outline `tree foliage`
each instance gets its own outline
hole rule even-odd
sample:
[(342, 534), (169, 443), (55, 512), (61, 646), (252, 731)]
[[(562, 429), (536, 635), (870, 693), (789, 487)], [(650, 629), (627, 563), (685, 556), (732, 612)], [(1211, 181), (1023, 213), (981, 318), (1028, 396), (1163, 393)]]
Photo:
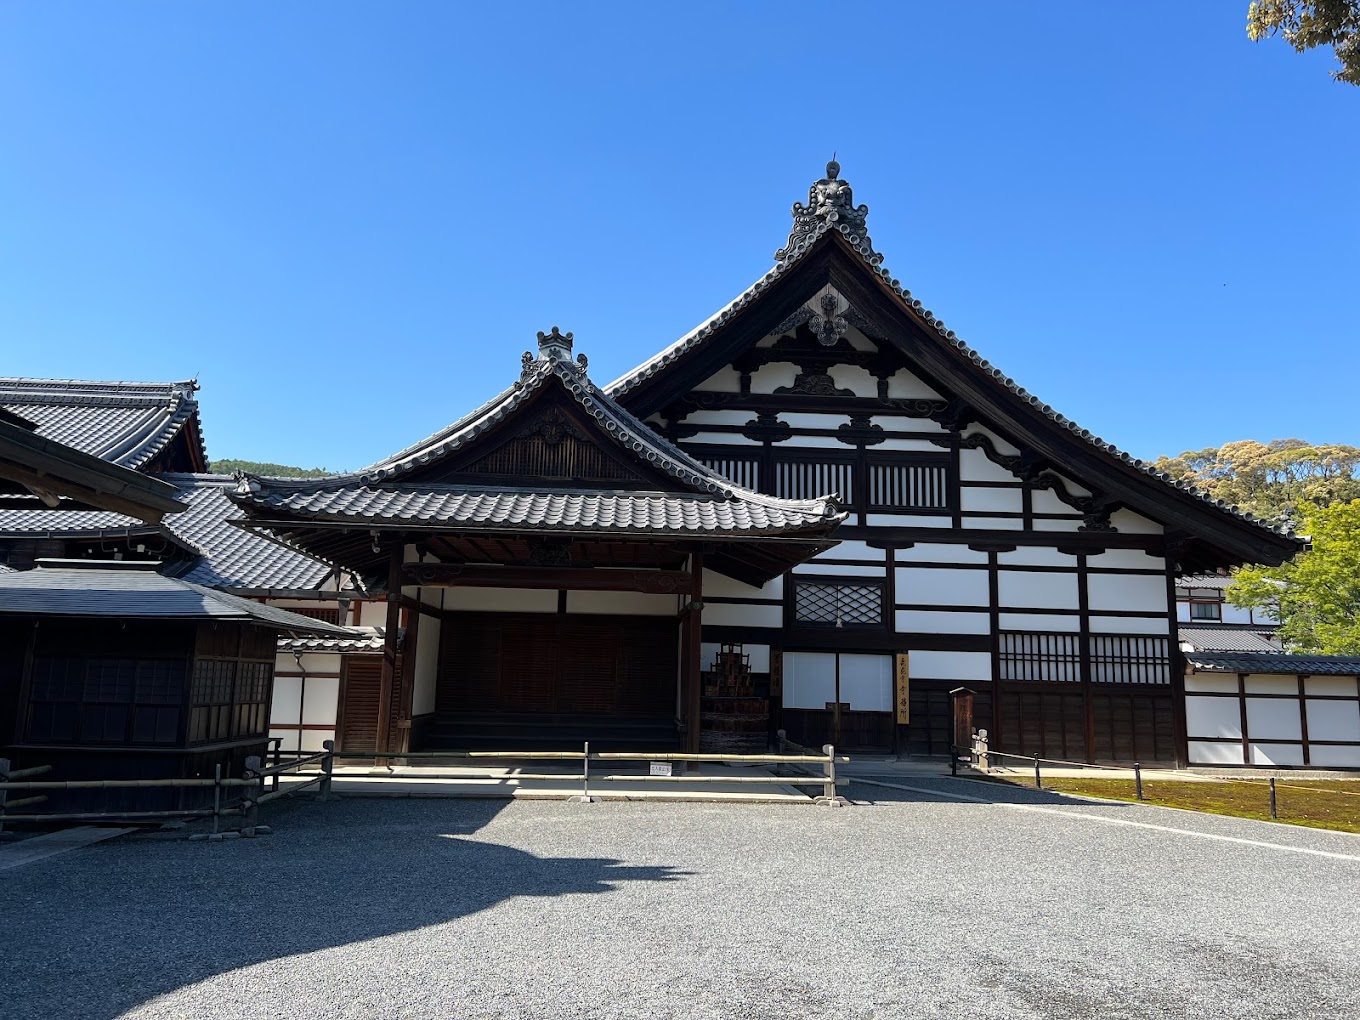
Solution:
[(1320, 46), (1331, 46), (1341, 69), (1331, 73), (1335, 79), (1360, 86), (1360, 0), (1256, 0), (1249, 5), (1246, 34), (1255, 42), (1278, 34), (1299, 53)]
[(1249, 440), (1226, 443), (1221, 447), (1186, 452), (1174, 458), (1160, 457), (1154, 465), (1176, 478), (1191, 481), (1213, 498), (1220, 499), (1268, 520), (1296, 520), (1304, 504), (1328, 505), (1336, 502), (1360, 499), (1360, 448), (1338, 444), (1314, 445), (1299, 439), (1281, 439), (1265, 443)]
[(211, 460), (210, 471), (220, 474), (231, 474), (241, 471), (263, 476), (276, 477), (315, 478), (326, 476), (333, 473), (323, 468), (306, 469), (266, 462), (256, 462), (233, 459)]
[(1312, 548), (1277, 568), (1244, 567), (1237, 571), (1224, 596), (1235, 606), (1269, 611), (1281, 622), (1280, 635), (1291, 650), (1331, 654), (1360, 655), (1360, 499), (1321, 506), (1306, 503), (1299, 508), (1302, 517), (1300, 531), (1311, 538)]

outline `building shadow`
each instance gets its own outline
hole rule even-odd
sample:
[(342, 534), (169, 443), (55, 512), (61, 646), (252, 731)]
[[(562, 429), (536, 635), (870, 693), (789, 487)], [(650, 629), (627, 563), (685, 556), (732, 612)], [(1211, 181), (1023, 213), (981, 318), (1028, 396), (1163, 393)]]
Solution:
[[(847, 791), (841, 791), (857, 805), (881, 805), (907, 803), (1004, 804), (1077, 808), (1094, 806), (1097, 802), (1101, 807), (1130, 807), (1130, 803), (1110, 800), (1095, 802), (1077, 797), (996, 780), (970, 778), (899, 776), (852, 777)], [(857, 781), (871, 778), (873, 782)]]
[[(276, 835), (216, 843), (123, 838), (9, 872), (0, 887), (0, 912), (8, 948), (0, 960), (0, 1015), (9, 1020), (60, 1017), (70, 1020), (110, 1020), (151, 999), (238, 968), (437, 925), (493, 907), (510, 898), (609, 893), (620, 883), (678, 881), (688, 874), (663, 866), (632, 866), (610, 858), (542, 856), (473, 836), (506, 805), (502, 800), (353, 800), (324, 803), (291, 802), (268, 817)], [(264, 1005), (241, 1003), (242, 1016)]]

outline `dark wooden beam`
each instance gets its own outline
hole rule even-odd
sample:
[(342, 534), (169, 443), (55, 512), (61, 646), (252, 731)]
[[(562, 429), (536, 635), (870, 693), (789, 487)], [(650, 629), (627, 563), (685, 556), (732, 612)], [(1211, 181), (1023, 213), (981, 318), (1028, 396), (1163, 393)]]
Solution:
[(400, 566), (401, 584), (426, 587), (448, 587), (471, 586), (566, 590), (627, 591), (662, 594), (698, 594), (698, 582), (694, 574), (679, 570), (633, 570), (609, 568), (536, 567), (419, 563), (406, 563)]
[(399, 544), (392, 547), (389, 556), (388, 582), (386, 596), (386, 626), (377, 715), (376, 749), (379, 754), (376, 764), (384, 767), (387, 763), (383, 754), (389, 750), (391, 719), (391, 705), (396, 673), (396, 663), (400, 625), (402, 576), (404, 552), (404, 546)]

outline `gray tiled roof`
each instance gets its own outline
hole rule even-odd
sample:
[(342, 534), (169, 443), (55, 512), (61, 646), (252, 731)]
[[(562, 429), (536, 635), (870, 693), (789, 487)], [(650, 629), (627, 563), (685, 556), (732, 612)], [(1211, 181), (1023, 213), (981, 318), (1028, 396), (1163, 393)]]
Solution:
[(1193, 627), (1181, 625), (1178, 630), (1179, 640), (1195, 651), (1278, 652), (1280, 648), (1251, 630), (1220, 627)]
[(331, 574), (331, 567), (301, 552), (231, 524), (245, 515), (226, 495), (236, 482), (228, 475), (163, 474), (159, 476), (177, 487), (176, 497), (189, 504), (187, 510), (166, 516), (159, 527), (146, 525), (135, 519), (105, 512), (52, 510), (0, 510), (0, 535), (83, 537), (102, 532), (110, 537), (133, 536), (164, 536), (199, 556), (183, 576), (186, 580), (219, 588), (255, 591), (316, 590)]
[(37, 425), (37, 434), (127, 468), (139, 468), (161, 452), (198, 412), (195, 382), (148, 383), (12, 378), (0, 378), (0, 407)]
[(35, 569), (0, 574), (0, 614), (162, 619), (213, 619), (257, 622), (293, 632), (349, 636), (347, 629), (176, 578), (164, 577), (146, 564), (95, 565), (89, 561), (41, 561)]
[(783, 258), (769, 271), (718, 313), (653, 357), (607, 385), (604, 390), (613, 398), (620, 398), (694, 349), (702, 347), (723, 327), (795, 266), (824, 238), (833, 233), (840, 233), (863, 261), (868, 271), (878, 277), (943, 339), (978, 368), (1054, 422), (1094, 447), (1124, 463), (1187, 493), (1229, 515), (1279, 535), (1294, 538), (1292, 532), (1207, 495), (1189, 482), (1176, 479), (1140, 459), (1135, 458), (1068, 419), (1030, 393), (972, 349), (906, 289), (881, 264), (882, 258), (851, 225), (827, 221), (783, 251)]
[[(789, 500), (757, 493), (733, 484), (667, 441), (612, 400), (586, 377), (583, 365), (553, 356), (527, 357), (519, 382), (469, 415), (427, 439), (359, 472), (316, 479), (262, 479), (244, 475), (232, 498), (252, 508), (252, 516), (268, 517), (260, 511), (272, 509), (320, 520), (342, 521), (376, 518), (491, 529), (513, 527), (620, 533), (704, 533), (728, 535), (773, 534), (837, 525), (845, 517), (832, 498)], [(487, 433), (543, 388), (558, 382), (582, 410), (598, 422), (603, 433), (629, 454), (699, 492), (647, 492), (475, 486), (401, 481), (414, 470), (443, 458)]]
[(335, 521), (380, 519), (473, 529), (565, 529), (605, 533), (668, 534), (702, 532), (718, 536), (777, 534), (825, 525), (839, 518), (829, 517), (820, 501), (801, 501), (724, 499), (702, 494), (616, 492), (592, 490), (559, 490), (485, 489), (449, 484), (387, 483), (380, 487), (348, 486), (291, 491), (269, 488), (258, 494), (236, 498), (249, 500), (259, 515), (268, 519), (268, 509), (287, 511), (288, 515)]
[(1179, 588), (1224, 590), (1232, 581), (1232, 577), (1227, 575), (1209, 574), (1202, 574), (1198, 575), (1188, 575), (1177, 578), (1175, 584)]
[(385, 644), (385, 629), (378, 627), (347, 627), (350, 636), (329, 635), (281, 636), (276, 644), (279, 651), (298, 654), (324, 652), (352, 654), (381, 654)]
[(1275, 652), (1201, 653), (1186, 653), (1187, 662), (1197, 671), (1231, 673), (1257, 673), (1360, 676), (1360, 656), (1333, 656)]

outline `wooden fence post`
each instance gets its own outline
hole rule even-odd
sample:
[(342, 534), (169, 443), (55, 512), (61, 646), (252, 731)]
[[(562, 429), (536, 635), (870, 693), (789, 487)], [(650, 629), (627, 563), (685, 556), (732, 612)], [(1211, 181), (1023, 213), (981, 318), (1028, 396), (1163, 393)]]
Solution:
[(220, 763), (215, 764), (214, 787), (214, 795), (212, 830), (213, 834), (217, 834), (219, 830), (219, 824), (221, 804), (221, 791), (222, 767)]
[[(8, 837), (4, 832), (5, 808), (8, 792), (7, 788), (0, 787), (0, 840)], [(6, 783), (9, 779), (11, 764), (10, 760), (6, 758), (0, 758), (0, 783)]]
[(247, 806), (241, 831), (243, 836), (254, 836), (258, 820), (259, 798), (264, 794), (265, 778), (262, 774), (262, 762), (260, 757), (251, 755), (245, 759), (244, 779), (258, 779), (257, 787), (246, 801)]
[(324, 775), (319, 784), (319, 801), (325, 801), (330, 797), (334, 763), (334, 740), (323, 740), (323, 747), (327, 753), (326, 757), (322, 760), (322, 770)]

